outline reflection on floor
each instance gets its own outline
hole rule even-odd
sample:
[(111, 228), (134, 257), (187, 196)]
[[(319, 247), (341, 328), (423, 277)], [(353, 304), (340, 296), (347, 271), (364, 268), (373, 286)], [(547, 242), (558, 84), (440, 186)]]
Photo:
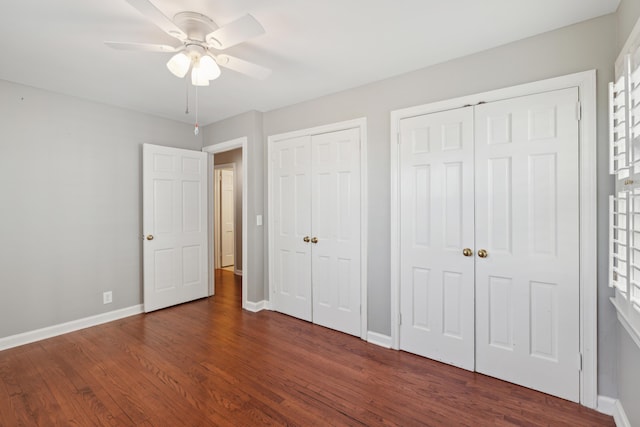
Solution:
[(234, 272), (234, 265), (230, 265), (230, 266), (223, 267), (222, 269), (227, 271)]

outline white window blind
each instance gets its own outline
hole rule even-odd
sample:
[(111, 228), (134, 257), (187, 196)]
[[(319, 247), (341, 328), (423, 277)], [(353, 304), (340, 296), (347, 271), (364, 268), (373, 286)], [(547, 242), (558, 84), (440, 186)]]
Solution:
[(640, 47), (636, 47), (630, 55), (626, 55), (616, 69), (616, 81), (609, 84), (610, 172), (616, 176), (616, 193), (610, 197), (609, 204), (610, 225), (609, 232), (609, 285), (615, 289), (615, 295), (612, 299), (622, 323), (632, 335), (636, 341), (640, 343)]
[(610, 244), (610, 260), (609, 264), (610, 274), (610, 286), (614, 287), (621, 292), (626, 294), (627, 290), (629, 273), (628, 262), (628, 255), (629, 249), (627, 234), (628, 236), (628, 207), (627, 192), (621, 192), (616, 196), (610, 196), (609, 204), (610, 220), (610, 234), (609, 238)]

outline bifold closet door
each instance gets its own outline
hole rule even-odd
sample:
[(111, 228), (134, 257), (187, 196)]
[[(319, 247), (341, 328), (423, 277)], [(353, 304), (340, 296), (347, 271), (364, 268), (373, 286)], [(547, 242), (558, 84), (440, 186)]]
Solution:
[(579, 401), (579, 209), (577, 88), (562, 90), (478, 105), (475, 109), (476, 142), (476, 247), (487, 251), (486, 258), (476, 258), (476, 371), (574, 401)]
[(311, 246), (308, 242), (311, 230), (311, 137), (306, 136), (276, 142), (272, 151), (271, 173), (273, 229), (273, 250), (270, 256), (274, 257), (272, 275), (274, 295), (272, 299), (275, 310), (308, 321), (312, 321), (311, 266)]
[(400, 294), (401, 311), (400, 338), (400, 349), (470, 370), (474, 370), (474, 267), (473, 122), (473, 108), (464, 108), (404, 119), (400, 122), (400, 201), (401, 205), (400, 220)]
[(361, 297), (360, 262), (361, 223), (360, 142), (359, 129), (349, 129), (312, 136), (312, 195), (311, 199), (312, 213), (312, 237), (318, 240), (312, 242), (312, 258), (313, 322), (321, 325), (357, 336), (361, 334), (361, 315), (360, 311)]

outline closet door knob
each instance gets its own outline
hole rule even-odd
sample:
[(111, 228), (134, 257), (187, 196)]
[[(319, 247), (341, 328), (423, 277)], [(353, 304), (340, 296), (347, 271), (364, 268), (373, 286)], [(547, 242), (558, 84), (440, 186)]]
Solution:
[(311, 242), (315, 244), (318, 243), (318, 239), (317, 237), (313, 237), (311, 240)]
[(311, 241), (310, 240), (309, 236), (305, 236), (303, 239), (303, 241), (307, 243)]
[(482, 249), (480, 249), (477, 253), (480, 258), (487, 258), (488, 256), (488, 254), (486, 250)]
[(465, 257), (469, 257), (473, 255), (473, 251), (469, 248), (464, 248), (462, 252)]
[(146, 238), (148, 240), (153, 240), (154, 238), (154, 236), (152, 235), (147, 235)]

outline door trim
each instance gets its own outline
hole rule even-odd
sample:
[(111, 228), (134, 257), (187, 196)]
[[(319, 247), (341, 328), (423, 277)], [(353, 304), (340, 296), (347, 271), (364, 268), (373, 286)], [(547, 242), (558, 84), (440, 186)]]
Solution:
[(224, 152), (238, 148), (242, 148), (242, 159), (243, 163), (242, 172), (242, 181), (243, 185), (242, 198), (242, 304), (242, 308), (247, 310), (249, 306), (247, 298), (248, 294), (247, 287), (247, 277), (249, 276), (248, 261), (248, 193), (247, 189), (248, 183), (248, 174), (249, 156), (247, 147), (248, 143), (248, 137), (242, 137), (235, 139), (203, 147), (202, 152), (209, 153), (208, 172), (208, 208), (208, 218), (210, 231), (209, 236), (209, 246), (210, 250), (209, 261), (209, 295), (215, 295), (215, 273), (213, 260), (216, 255), (214, 251), (214, 214), (213, 204), (214, 200), (214, 158), (215, 154)]
[(391, 204), (390, 226), (391, 236), (391, 288), (390, 303), (392, 348), (399, 349), (400, 283), (400, 247), (399, 220), (400, 216), (399, 183), (399, 124), (401, 119), (478, 104), (572, 87), (577, 87), (581, 106), (581, 119), (579, 123), (579, 177), (580, 199), (579, 203), (580, 215), (580, 265), (579, 269), (580, 283), (580, 351), (582, 355), (582, 369), (580, 373), (580, 404), (595, 409), (597, 405), (597, 182), (597, 153), (596, 70), (582, 72), (520, 85), (418, 106), (392, 111), (390, 115), (390, 152)]
[[(273, 236), (272, 210), (271, 171), (270, 162), (273, 144), (281, 140), (314, 135), (358, 128), (360, 133), (360, 200), (361, 204), (360, 229), (361, 233), (360, 252), (360, 258), (361, 269), (360, 273), (361, 303), (361, 327), (360, 336), (363, 340), (367, 339), (368, 320), (367, 315), (367, 282), (368, 206), (367, 161), (367, 122), (365, 117), (361, 118), (304, 129), (268, 136), (267, 141), (267, 173), (268, 235)], [(268, 238), (268, 278), (269, 306), (272, 310), (271, 295), (276, 291), (273, 282), (273, 261), (270, 255), (274, 252), (273, 239)]]

